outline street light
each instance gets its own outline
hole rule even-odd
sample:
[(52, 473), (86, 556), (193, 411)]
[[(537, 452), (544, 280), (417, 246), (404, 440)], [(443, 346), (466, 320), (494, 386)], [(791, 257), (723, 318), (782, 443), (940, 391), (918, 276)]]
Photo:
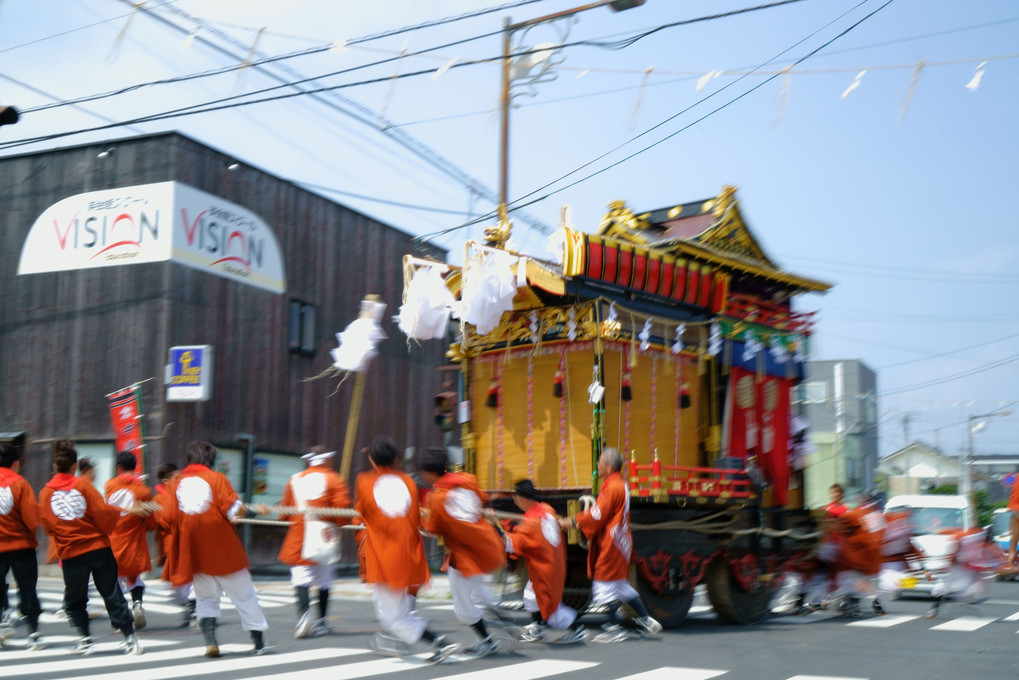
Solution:
[[(503, 245), (509, 238), (510, 225), (507, 214), (508, 199), (509, 133), (509, 110), (512, 97), (511, 88), (512, 54), (511, 43), (514, 32), (541, 24), (551, 22), (599, 7), (607, 6), (616, 11), (624, 11), (644, 4), (644, 0), (599, 0), (594, 2), (535, 18), (530, 20), (514, 23), (507, 17), (504, 24), (503, 35), (502, 79), (500, 102), (501, 117), (500, 136), (500, 148), (498, 226), (486, 231), (486, 241), (492, 245)], [(546, 81), (549, 68), (553, 65), (548, 60), (557, 49), (555, 45), (539, 45), (528, 55), (529, 61), (527, 71), (535, 67), (539, 67), (539, 73), (529, 79), (532, 84)]]
[(964, 467), (960, 485), (960, 493), (965, 496), (970, 496), (972, 492), (972, 470), (973, 448), (973, 421), (986, 418), (1011, 415), (1011, 411), (1006, 410), (993, 412), (986, 414), (968, 416), (967, 423), (967, 449)]

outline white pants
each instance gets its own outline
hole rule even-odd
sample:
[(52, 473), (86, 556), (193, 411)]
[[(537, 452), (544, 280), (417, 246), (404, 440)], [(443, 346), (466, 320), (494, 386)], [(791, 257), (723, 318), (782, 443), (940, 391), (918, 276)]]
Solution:
[(448, 567), (448, 578), (452, 597), (454, 614), (461, 623), (471, 625), (482, 619), (484, 612), (475, 602), (475, 600), (486, 608), (492, 608), (492, 597), (484, 583), (484, 575), (480, 574), (470, 577), (466, 577), (456, 568)]
[[(570, 627), (577, 618), (577, 612), (567, 605), (560, 603), (558, 607), (548, 619), (546, 622), (550, 627), (558, 629), (566, 629)], [(533, 588), (532, 582), (528, 580), (523, 592), (523, 602), (525, 611), (531, 612), (531, 613), (540, 611)]]
[(837, 579), (838, 591), (847, 593), (851, 596), (859, 598), (867, 597), (875, 594), (875, 576), (865, 575), (858, 571), (854, 570), (848, 570), (839, 573)]
[(392, 589), (382, 583), (375, 583), (373, 593), (373, 603), (377, 622), (383, 631), (405, 643), (412, 644), (418, 641), (427, 628), (429, 622), (420, 618), (413, 611), (415, 599), (409, 595), (405, 589), (398, 590)]
[(193, 583), (189, 583), (182, 586), (178, 586), (173, 588), (177, 604), (184, 605), (190, 600), (196, 600)]
[(291, 567), (291, 579), (293, 587), (310, 587), (314, 586), (322, 590), (328, 590), (331, 586), (334, 575), (334, 564), (314, 564), (316, 565), (304, 566), (300, 565)]
[(202, 574), (194, 574), (193, 584), (196, 601), (196, 614), (199, 619), (209, 618), (218, 619), (220, 614), (220, 599), (224, 592), (236, 608), (240, 616), (243, 630), (252, 631), (266, 631), (268, 626), (258, 602), (257, 593), (252, 582), (250, 573), (246, 568), (230, 574), (217, 576)]
[(614, 601), (627, 602), (639, 596), (637, 592), (625, 579), (611, 581), (592, 581), (591, 594), (593, 603), (597, 605), (610, 603)]
[(988, 587), (987, 580), (981, 572), (968, 569), (954, 564), (950, 571), (942, 578), (937, 580), (932, 588), (931, 594), (936, 597), (950, 596), (964, 602), (970, 602), (981, 599), (984, 595)]
[(909, 576), (908, 567), (905, 561), (900, 560), (896, 562), (883, 563), (878, 578), (877, 583), (878, 599), (884, 602), (894, 599), (900, 588), (899, 583), (905, 578)]

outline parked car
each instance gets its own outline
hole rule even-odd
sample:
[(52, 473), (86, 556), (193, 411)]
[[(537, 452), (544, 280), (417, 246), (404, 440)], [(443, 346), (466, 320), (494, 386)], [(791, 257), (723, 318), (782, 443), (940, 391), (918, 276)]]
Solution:
[[(935, 581), (947, 574), (956, 545), (952, 537), (953, 532), (971, 529), (974, 525), (974, 512), (966, 496), (960, 495), (901, 495), (890, 498), (885, 506), (885, 512), (909, 512), (913, 532), (912, 541), (926, 555), (925, 566), (931, 573)], [(903, 580), (901, 592), (929, 593), (934, 584), (921, 578)]]

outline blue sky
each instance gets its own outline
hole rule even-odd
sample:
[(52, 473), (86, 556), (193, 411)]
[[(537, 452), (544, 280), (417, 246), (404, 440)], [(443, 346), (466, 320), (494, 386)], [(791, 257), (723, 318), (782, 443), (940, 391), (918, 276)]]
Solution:
[[(1006, 0), (804, 0), (786, 5), (657, 31), (619, 50), (584, 43), (564, 50), (554, 80), (539, 85), (533, 97), (518, 96), (511, 116), (510, 197), (542, 196), (598, 169), (604, 171), (525, 208), (533, 216), (556, 227), (561, 206), (569, 203), (576, 228), (594, 231), (608, 201), (622, 199), (638, 212), (713, 196), (727, 183), (738, 185), (743, 213), (768, 254), (789, 270), (836, 284), (829, 294), (799, 298), (799, 310), (818, 310), (812, 355), (819, 359), (859, 359), (878, 372), (882, 455), (902, 446), (907, 433), (954, 454), (966, 443), (966, 416), (994, 411), (1019, 400), (1019, 220), (1013, 204), (1019, 172), (1019, 4)], [(391, 77), (499, 55), (503, 17), (519, 22), (580, 4), (547, 0), (367, 42), (357, 39), (511, 2), (450, 0), (365, 2), (149, 1), (142, 12), (119, 0), (4, 0), (0, 5), (0, 102), (27, 109), (147, 82), (238, 65), (247, 54), (282, 55), (345, 41), (348, 47), (174, 84), (148, 87), (90, 102), (27, 113), (17, 126), (0, 129), (0, 154), (6, 155), (175, 128), (261, 169), (297, 182), (409, 232), (426, 235), (453, 227), (493, 207), (379, 130), (382, 119), (494, 190), (498, 179), (498, 64), (455, 66), (441, 74)], [(603, 7), (582, 13), (570, 25), (566, 42), (616, 43), (662, 25), (753, 6), (750, 2), (647, 0), (645, 6), (617, 14)], [(284, 64), (291, 72), (271, 71), (284, 80), (348, 70), (322, 81), (345, 99), (294, 98), (2, 148), (11, 142), (139, 117), (277, 85), (266, 73)], [(977, 453), (1019, 453), (1019, 408), (990, 422), (974, 441)], [(523, 250), (542, 256), (545, 237), (517, 222), (513, 241)], [(481, 225), (434, 238), (460, 260), (464, 240), (480, 236)], [(535, 28), (526, 36), (535, 43), (562, 41), (557, 28)], [(697, 91), (698, 80), (714, 70), (723, 72)], [(835, 37), (834, 42), (800, 64), (792, 64)], [(361, 122), (336, 110), (358, 106)], [(986, 59), (978, 88), (966, 88)], [(185, 35), (196, 26), (196, 39), (184, 50)], [(841, 97), (864, 69), (856, 89)]]

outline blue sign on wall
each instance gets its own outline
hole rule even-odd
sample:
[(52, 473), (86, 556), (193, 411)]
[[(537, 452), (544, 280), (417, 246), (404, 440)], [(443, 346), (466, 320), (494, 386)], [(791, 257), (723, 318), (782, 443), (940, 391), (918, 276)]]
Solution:
[(206, 401), (211, 397), (213, 348), (209, 344), (199, 346), (178, 346), (170, 348), (166, 379), (167, 401)]

